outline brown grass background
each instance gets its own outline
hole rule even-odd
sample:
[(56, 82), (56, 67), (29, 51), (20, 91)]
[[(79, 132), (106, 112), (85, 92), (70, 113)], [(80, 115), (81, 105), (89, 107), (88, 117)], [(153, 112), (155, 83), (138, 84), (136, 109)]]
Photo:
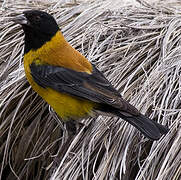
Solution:
[[(0, 21), (0, 179), (28, 179), (75, 180), (79, 179), (102, 180), (133, 180), (181, 180), (181, 115), (180, 111), (181, 107), (181, 22), (181, 1), (167, 1), (119, 0), (115, 1), (111, 0), (99, 1), (101, 0), (71, 1), (62, 0), (42, 1), (5, 0), (0, 2), (1, 7), (0, 12), (1, 16)], [(15, 25), (9, 20), (26, 9), (39, 9), (51, 13), (56, 19), (63, 33), (72, 46), (76, 48), (98, 67), (119, 91), (127, 99), (143, 113), (163, 124), (169, 126), (170, 132), (158, 141), (152, 142), (141, 135), (135, 128), (118, 118), (98, 117), (93, 124), (91, 119), (82, 120), (89, 128), (84, 128), (74, 137), (69, 137), (63, 123), (58, 119), (52, 110), (31, 88), (25, 79), (23, 67), (23, 33), (19, 25)]]

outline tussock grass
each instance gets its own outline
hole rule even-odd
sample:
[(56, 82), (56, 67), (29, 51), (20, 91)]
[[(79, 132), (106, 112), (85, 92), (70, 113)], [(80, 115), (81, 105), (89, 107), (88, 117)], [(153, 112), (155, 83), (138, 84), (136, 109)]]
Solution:
[[(150, 5), (144, 1), (138, 1), (133, 5), (127, 4), (120, 1), (92, 1), (68, 3), (61, 3), (64, 1), (19, 1), (1, 1), (0, 36), (0, 160), (0, 179), (49, 179), (53, 180), (64, 179), (119, 179), (128, 180), (133, 179), (168, 180), (172, 179), (177, 180), (181, 179), (181, 130), (180, 126), (181, 112), (181, 89), (180, 85), (181, 63), (181, 15), (181, 4), (178, 0), (174, 2), (166, 1)], [(66, 38), (74, 47), (80, 51), (101, 70), (120, 92), (126, 98), (142, 112), (159, 122), (170, 127), (170, 132), (158, 141), (152, 142), (141, 135), (135, 128), (118, 118), (98, 117), (95, 122), (91, 119), (82, 120), (87, 126), (82, 129), (76, 137), (68, 137), (64, 126), (51, 109), (29, 86), (25, 78), (23, 68), (23, 33), (20, 26), (14, 24), (8, 20), (26, 9), (40, 9), (52, 13), (57, 20)]]

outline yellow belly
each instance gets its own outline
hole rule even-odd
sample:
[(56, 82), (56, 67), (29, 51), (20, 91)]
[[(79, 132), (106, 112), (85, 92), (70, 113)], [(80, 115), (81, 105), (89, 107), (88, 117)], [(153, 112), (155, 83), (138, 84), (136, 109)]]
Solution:
[(81, 100), (71, 96), (61, 93), (58, 92), (50, 88), (48, 88), (44, 90), (46, 95), (44, 97), (40, 91), (37, 91), (39, 95), (43, 97), (43, 98), (54, 110), (64, 121), (68, 121), (66, 120), (71, 119), (77, 120), (87, 116), (90, 115), (95, 104), (89, 101)]

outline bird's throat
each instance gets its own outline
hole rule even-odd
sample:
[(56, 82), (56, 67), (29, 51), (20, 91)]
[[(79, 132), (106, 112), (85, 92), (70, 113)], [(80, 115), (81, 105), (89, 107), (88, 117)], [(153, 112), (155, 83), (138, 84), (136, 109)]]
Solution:
[(52, 39), (54, 35), (53, 36), (47, 33), (48, 34), (46, 34), (39, 32), (34, 31), (36, 30), (31, 29), (31, 27), (25, 25), (24, 27), (23, 25), (23, 29), (25, 33), (25, 48), (24, 52), (25, 54), (29, 52), (30, 50), (34, 50), (34, 51), (40, 48), (45, 44), (50, 41), (52, 40), (50, 39)]

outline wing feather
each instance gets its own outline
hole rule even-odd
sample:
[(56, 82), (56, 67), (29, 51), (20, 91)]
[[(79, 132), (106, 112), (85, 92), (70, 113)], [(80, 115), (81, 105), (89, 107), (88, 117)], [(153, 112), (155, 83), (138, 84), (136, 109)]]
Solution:
[(102, 104), (106, 104), (118, 109), (123, 112), (126, 113), (133, 115), (137, 115), (139, 113), (136, 108), (135, 108), (122, 98), (120, 94), (118, 92), (104, 76), (93, 66), (93, 70), (92, 74), (89, 74), (85, 72), (78, 72), (70, 69), (57, 66), (45, 65), (37, 65), (34, 63), (30, 64), (31, 74), (35, 82), (42, 87), (45, 88), (49, 87), (57, 91), (62, 93), (66, 93), (76, 97), (89, 100), (98, 103)]

